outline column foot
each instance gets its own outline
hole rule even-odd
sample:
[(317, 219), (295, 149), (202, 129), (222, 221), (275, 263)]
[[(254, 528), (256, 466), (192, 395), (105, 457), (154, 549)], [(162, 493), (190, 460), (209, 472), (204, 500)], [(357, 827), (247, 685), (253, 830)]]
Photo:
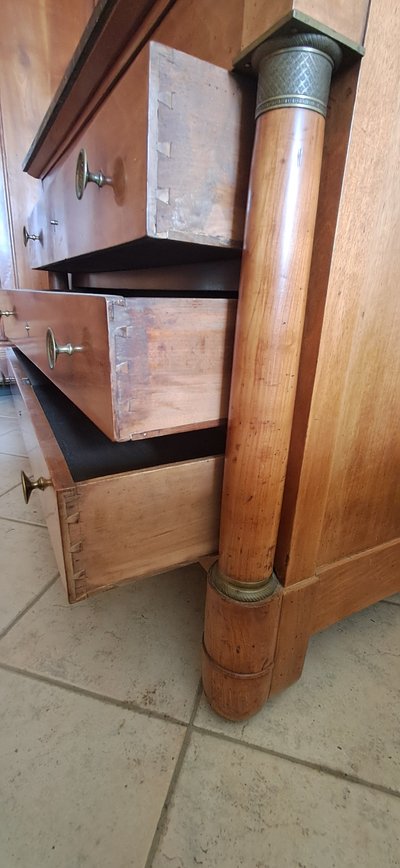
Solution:
[(275, 592), (263, 600), (255, 602), (241, 602), (229, 597), (217, 590), (209, 572), (207, 590), (202, 662), (202, 672), (204, 691), (211, 706), (216, 713), (229, 720), (247, 719), (261, 709), (267, 698), (270, 690), (282, 595), (280, 587), (277, 582)]

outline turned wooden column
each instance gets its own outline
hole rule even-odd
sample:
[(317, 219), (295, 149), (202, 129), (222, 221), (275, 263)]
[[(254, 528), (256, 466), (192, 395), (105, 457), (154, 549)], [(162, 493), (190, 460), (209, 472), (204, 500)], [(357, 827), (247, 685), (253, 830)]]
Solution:
[(272, 572), (289, 446), (318, 196), (326, 111), (332, 71), (341, 59), (341, 48), (330, 38), (317, 34), (303, 33), (266, 40), (252, 55), (252, 65), (258, 76), (255, 140), (249, 186), (233, 366), (222, 501), (219, 561), (211, 568), (208, 578), (203, 653), (203, 685), (211, 706), (221, 715), (233, 720), (248, 717), (261, 707), (269, 693), (279, 619), (281, 588)]

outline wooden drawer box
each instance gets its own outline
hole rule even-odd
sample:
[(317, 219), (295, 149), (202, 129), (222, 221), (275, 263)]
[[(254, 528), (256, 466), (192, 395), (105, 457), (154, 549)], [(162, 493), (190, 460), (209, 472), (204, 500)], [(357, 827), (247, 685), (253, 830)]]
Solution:
[(130, 444), (112, 444), (49, 382), (17, 352), (8, 349), (9, 374), (16, 379), (15, 391), (27, 450), (35, 480), (42, 476), (52, 484), (32, 495), (40, 498), (60, 571), (66, 585), (69, 601), (73, 602), (123, 581), (157, 573), (213, 553), (217, 548), (225, 434), (222, 429), (194, 432)]
[[(103, 268), (128, 268), (158, 264), (189, 259), (199, 260), (202, 255), (210, 257), (210, 247), (240, 249), (242, 244), (253, 129), (253, 83), (235, 78), (224, 69), (154, 42), (145, 47), (128, 69), (79, 138), (44, 179), (44, 197), (26, 227), (39, 238), (28, 242), (31, 267), (40, 267), (68, 262), (71, 271), (76, 257), (107, 251), (96, 263)], [(100, 173), (111, 182), (99, 187), (96, 182), (88, 183), (79, 201), (75, 189), (77, 159), (82, 149), (86, 152), (90, 173)], [(93, 264), (93, 257), (82, 262), (86, 268)], [(200, 247), (196, 252), (183, 241)]]
[[(159, 435), (188, 429), (217, 426), (227, 417), (236, 300), (223, 298), (157, 298), (20, 290), (0, 292), (1, 309), (11, 311), (12, 315), (3, 318), (6, 335), (32, 361), (112, 440), (121, 441)], [(54, 358), (53, 338), (64, 351)]]

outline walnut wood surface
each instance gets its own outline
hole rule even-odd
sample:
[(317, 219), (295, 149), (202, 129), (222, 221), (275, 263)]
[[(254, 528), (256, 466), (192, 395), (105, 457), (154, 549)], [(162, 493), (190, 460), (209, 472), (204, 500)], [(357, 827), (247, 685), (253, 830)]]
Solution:
[(317, 632), (342, 619), (393, 594), (400, 592), (400, 538), (363, 552), (358, 555), (344, 559), (318, 571), (317, 587), (311, 625), (312, 632)]
[(9, 229), (14, 249), (14, 279), (10, 282), (3, 273), (3, 287), (26, 286), (33, 288), (45, 288), (47, 284), (46, 274), (31, 274), (22, 238), (22, 228), (32, 210), (40, 192), (40, 184), (22, 173), (21, 168), (22, 159), (64, 71), (66, 65), (93, 7), (92, 0), (72, 0), (68, 4), (68, 26), (65, 26), (65, 6), (57, 0), (40, 0), (40, 4), (27, 0), (1, 0), (0, 54), (0, 94), (5, 162), (6, 191), (9, 196)]
[(16, 360), (13, 351), (9, 350), (11, 372), (17, 376), (19, 390), (26, 409), (24, 413), (24, 431), (28, 433), (26, 443), (34, 474), (52, 478), (53, 487), (39, 493), (60, 569), (66, 576), (69, 601), (74, 601), (123, 581), (168, 570), (172, 567), (192, 562), (213, 552), (217, 548), (223, 460), (222, 456), (213, 456), (106, 476), (74, 484), (63, 455), (38, 399), (30, 386), (23, 381), (26, 373), (20, 361)]
[[(64, 584), (67, 588), (67, 575), (59, 513), (59, 505), (65, 491), (69, 495), (74, 489), (74, 483), (62, 453), (32, 388), (26, 378), (26, 371), (10, 348), (7, 355), (9, 375), (15, 378), (17, 384), (13, 387), (13, 395), (17, 410), (21, 429), (32, 471), (32, 477), (36, 479), (41, 476), (52, 481), (52, 486), (42, 491), (33, 492), (32, 497), (39, 497), (43, 514), (48, 528), (58, 567)], [(22, 488), (19, 496), (23, 497)]]
[[(7, 318), (6, 335), (112, 440), (128, 440), (202, 427), (217, 426), (227, 415), (236, 302), (228, 299), (130, 298), (86, 294), (19, 291), (0, 292), (1, 304), (15, 311), (15, 315)], [(49, 367), (46, 350), (46, 331), (51, 327), (59, 344), (84, 347), (79, 353), (59, 355), (53, 370)]]
[(395, 540), (390, 543), (363, 552), (359, 555), (344, 559), (321, 570), (313, 577), (283, 588), (281, 611), (270, 696), (285, 689), (300, 677), (309, 640), (311, 635), (354, 613), (400, 591), (400, 540)]
[(283, 584), (290, 556), (290, 542), (294, 519), (311, 403), (315, 378), (332, 257), (352, 120), (353, 109), (357, 88), (359, 68), (354, 66), (340, 72), (334, 76), (331, 87), (328, 115), (326, 121), (321, 177), (314, 241), (299, 367), (299, 371), (284, 492), (274, 565), (275, 572)]
[[(55, 97), (25, 160), (24, 169), (37, 178), (45, 175), (71, 142), (78, 135), (84, 124), (93, 114), (146, 42), (152, 36), (163, 43), (228, 69), (232, 67), (234, 57), (239, 52), (243, 17), (243, 0), (219, 0), (218, 4), (210, 0), (156, 0), (151, 3), (141, 0), (134, 14), (130, 0), (116, 0), (113, 17), (103, 16), (105, 30), (96, 37), (101, 46), (99, 51), (90, 50), (90, 40), (88, 32), (77, 50), (62, 83), (62, 90)], [(144, 19), (142, 14), (146, 6), (148, 11)], [(92, 40), (92, 49), (96, 47), (95, 40)]]
[[(7, 174), (7, 165), (4, 141), (3, 124), (1, 105), (0, 101), (0, 224), (2, 227), (2, 242), (0, 246), (0, 287), (15, 288), (17, 281), (16, 277), (17, 269), (14, 239), (12, 231), (11, 214), (8, 179)], [(0, 334), (3, 338), (3, 323), (0, 319)]]
[(284, 590), (282, 597), (277, 641), (274, 658), (273, 671), (270, 689), (270, 696), (285, 689), (301, 677), (309, 640), (312, 632), (312, 621), (315, 597), (317, 592), (317, 582), (312, 579)]
[[(140, 54), (74, 146), (44, 181), (44, 203), (43, 243), (32, 242), (32, 267), (44, 266), (149, 237), (231, 248), (241, 248), (252, 140), (253, 87), (250, 81), (239, 82), (222, 69), (152, 42)], [(77, 157), (82, 147), (86, 148), (90, 170), (95, 173), (100, 170), (112, 180), (112, 185), (100, 189), (93, 183), (89, 183), (80, 201), (76, 198), (74, 180)], [(132, 266), (135, 266), (135, 252), (132, 248)], [(57, 225), (50, 225), (50, 220), (57, 220)], [(154, 258), (146, 264), (154, 265)]]
[(291, 14), (293, 10), (301, 12), (351, 40), (357, 43), (362, 43), (364, 37), (369, 4), (369, 0), (355, 0), (349, 4), (348, 0), (303, 0), (271, 0), (267, 3), (263, 0), (244, 0), (242, 47), (246, 47), (275, 25), (280, 20)]
[(134, 41), (142, 23), (156, 11), (156, 22), (173, 4), (174, 0), (136, 0), (134, 7), (131, 0), (98, 0), (79, 42), (76, 47), (51, 103), (42, 121), (23, 163), (24, 170), (35, 177), (39, 177), (43, 174), (44, 162), (57, 151), (61, 141), (65, 141), (73, 125), (82, 114), (86, 117), (87, 106), (96, 90), (103, 90), (109, 69), (117, 65), (128, 41)]
[(208, 580), (202, 660), (202, 677), (205, 694), (213, 709), (220, 715), (231, 720), (240, 720), (251, 716), (262, 706), (268, 695), (270, 688), (282, 596), (279, 592), (263, 602), (242, 604), (226, 597), (218, 592)]
[(84, 542), (82, 562), (86, 572), (86, 593), (90, 593), (128, 579), (155, 574), (193, 561), (216, 550), (218, 539), (219, 515), (223, 460), (221, 456), (173, 464), (162, 467), (114, 476), (79, 484), (80, 535)]
[(394, 10), (386, 0), (384, 4), (372, 3), (366, 42), (366, 54), (361, 66), (334, 245), (319, 353), (291, 536), (288, 551), (290, 555), (285, 582), (292, 583), (314, 574), (319, 567), (397, 538), (400, 528), (399, 445), (398, 428), (399, 405), (399, 367), (398, 338), (400, 322), (398, 279), (400, 260), (398, 237), (400, 191), (398, 165), (399, 115), (392, 112), (400, 72)]
[(324, 128), (324, 119), (319, 114), (303, 109), (279, 109), (259, 117), (257, 125), (249, 192), (250, 207), (246, 225), (234, 353), (222, 506), (220, 548), (220, 569), (224, 574), (241, 581), (259, 581), (269, 576), (272, 570), (291, 428), (318, 193)]

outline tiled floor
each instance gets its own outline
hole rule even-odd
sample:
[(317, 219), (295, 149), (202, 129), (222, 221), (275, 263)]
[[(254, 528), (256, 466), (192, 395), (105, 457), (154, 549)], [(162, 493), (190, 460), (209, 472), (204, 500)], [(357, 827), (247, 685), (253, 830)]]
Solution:
[(201, 695), (199, 657), (204, 598), (204, 573), (198, 565), (109, 592), (71, 608), (66, 604), (38, 502), (25, 508), (17, 482), (19, 469), (27, 466), (10, 398), (0, 398), (0, 521), (1, 569), (0, 622), (0, 791), (0, 868), (151, 868), (240, 868), (392, 868), (400, 863), (400, 594), (359, 614), (313, 638), (301, 682), (268, 704), (258, 716), (244, 724), (227, 724), (213, 715)]

